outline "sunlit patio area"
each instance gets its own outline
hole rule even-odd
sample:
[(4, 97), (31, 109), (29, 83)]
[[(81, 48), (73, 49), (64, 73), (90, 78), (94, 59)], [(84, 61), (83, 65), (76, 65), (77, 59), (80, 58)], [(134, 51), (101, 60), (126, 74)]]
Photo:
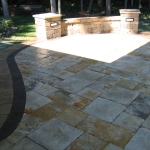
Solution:
[(150, 148), (150, 55), (150, 37), (137, 34), (133, 35), (110, 33), (112, 34), (93, 34), (68, 36), (44, 41), (38, 41), (34, 43), (26, 43), (10, 47), (0, 53), (0, 150), (80, 150), (149, 150)]

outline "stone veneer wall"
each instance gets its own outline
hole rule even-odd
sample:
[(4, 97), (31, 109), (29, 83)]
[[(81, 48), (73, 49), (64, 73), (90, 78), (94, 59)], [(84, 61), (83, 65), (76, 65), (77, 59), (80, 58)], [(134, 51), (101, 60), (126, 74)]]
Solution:
[(102, 33), (119, 32), (120, 30), (121, 22), (121, 18), (120, 16), (102, 17), (98, 16), (100, 17), (89, 17), (77, 18), (65, 19), (61, 21), (61, 34), (62, 36), (66, 35), (79, 34), (98, 33), (96, 34)]
[(36, 35), (38, 39), (50, 39), (59, 37), (67, 35), (80, 34), (89, 34), (93, 33), (97, 34), (104, 33), (116, 32), (125, 33), (138, 33), (139, 16), (140, 12), (138, 9), (120, 9), (120, 16), (115, 16), (103, 17), (99, 16), (95, 17), (89, 17), (77, 18), (65, 19), (61, 20), (61, 16), (60, 14), (48, 13), (33, 15), (34, 19), (35, 19), (36, 31)]

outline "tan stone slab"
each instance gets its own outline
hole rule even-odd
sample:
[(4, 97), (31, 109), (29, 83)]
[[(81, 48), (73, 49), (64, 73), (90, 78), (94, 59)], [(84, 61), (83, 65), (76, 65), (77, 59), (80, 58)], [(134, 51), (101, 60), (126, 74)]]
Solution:
[(113, 144), (123, 148), (128, 142), (132, 137), (133, 135), (133, 133), (127, 130), (120, 127), (106, 122), (99, 119), (97, 119), (93, 117), (89, 116), (80, 123), (77, 125), (77, 129), (78, 128), (84, 131), (94, 135), (97, 137), (98, 137)]
[(138, 86), (138, 83), (131, 80), (127, 80), (123, 79), (121, 80), (116, 84), (122, 87), (128, 88), (129, 89), (133, 89), (137, 84)]
[(72, 65), (72, 66), (65, 69), (67, 71), (74, 73), (76, 73), (88, 67), (90, 64), (89, 62), (81, 61), (77, 63), (78, 64)]
[(84, 134), (80, 136), (77, 140), (70, 145), (66, 150), (103, 150), (107, 144), (108, 143), (94, 136), (87, 133), (84, 133)]
[[(31, 113), (31, 116), (36, 117), (41, 119), (45, 122), (49, 121), (55, 117), (55, 116), (59, 114), (59, 111), (52, 107), (51, 108), (51, 104), (46, 104), (45, 106), (41, 107), (40, 108), (36, 110)], [(27, 112), (25, 113), (29, 113), (31, 112)]]
[(140, 93), (146, 94), (150, 95), (150, 86), (145, 84), (139, 84), (132, 90), (137, 91)]
[(73, 126), (75, 126), (80, 122), (86, 117), (89, 115), (85, 113), (77, 110), (73, 108), (68, 108), (70, 109), (67, 109), (62, 113), (57, 116), (57, 118)]

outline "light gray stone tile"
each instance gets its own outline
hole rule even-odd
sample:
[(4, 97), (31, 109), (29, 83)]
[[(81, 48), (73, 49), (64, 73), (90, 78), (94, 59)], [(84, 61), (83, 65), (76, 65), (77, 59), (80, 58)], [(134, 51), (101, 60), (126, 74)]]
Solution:
[(149, 143), (150, 135), (150, 130), (144, 128), (140, 128), (136, 133), (125, 147), (125, 150), (134, 150), (132, 149), (141, 150), (149, 150), (150, 146), (150, 141)]
[(65, 79), (69, 77), (74, 75), (74, 73), (69, 72), (64, 70), (64, 71), (59, 72), (53, 75), (59, 78)]
[(115, 145), (109, 143), (103, 150), (123, 150), (123, 149)]
[(84, 89), (78, 93), (77, 94), (81, 96), (85, 97), (92, 100), (96, 99), (101, 93), (102, 95), (102, 93), (94, 89), (88, 87)]
[(108, 143), (94, 136), (87, 133), (86, 133), (82, 135), (75, 141), (75, 142), (70, 145), (72, 146), (70, 146), (65, 150), (103, 150), (103, 149), (107, 144)]
[(62, 79), (52, 76), (46, 75), (48, 74), (41, 73), (37, 73), (33, 75), (28, 78), (36, 81), (39, 82), (40, 82), (44, 84), (54, 85), (60, 82), (61, 80), (62, 82)]
[(103, 76), (103, 74), (101, 73), (96, 72), (88, 69), (84, 69), (86, 70), (83, 70), (79, 72), (72, 77), (85, 80), (91, 81), (91, 82), (96, 80)]
[(111, 88), (112, 86), (120, 80), (120, 78), (114, 76), (106, 75), (100, 79), (96, 81), (92, 84), (88, 87), (90, 87), (97, 90), (101, 92), (101, 91), (104, 92)]
[(141, 125), (144, 121), (144, 119), (142, 119), (136, 116), (131, 115), (127, 113), (124, 112), (122, 113), (117, 117), (113, 123), (124, 128), (134, 132), (138, 131), (137, 130)]
[[(44, 125), (40, 128), (29, 135), (28, 137), (34, 141), (47, 149), (60, 150), (67, 148), (71, 143), (83, 133), (84, 132), (80, 130), (59, 120), (58, 119), (54, 119)], [(50, 139), (52, 140), (49, 140)], [(48, 141), (50, 142), (47, 142)]]
[(61, 58), (53, 62), (52, 65), (59, 65), (65, 67), (65, 68), (75, 64), (78, 62), (73, 60), (73, 59), (65, 57), (64, 57), (62, 58)]
[(36, 70), (41, 73), (47, 74), (49, 76), (53, 75), (65, 69), (65, 67), (59, 65), (57, 66), (58, 65), (54, 66), (55, 65), (51, 66), (48, 68), (37, 68)]
[(115, 85), (116, 86), (114, 86), (103, 94), (102, 93), (101, 97), (105, 97), (104, 98), (112, 100), (116, 102), (127, 106), (128, 105), (139, 95), (139, 93), (125, 88), (120, 87)]
[(145, 69), (139, 74), (138, 73), (138, 77), (137, 75), (133, 80), (137, 82), (139, 82), (145, 84), (150, 85), (150, 78), (149, 71), (150, 73), (150, 68), (149, 67)]
[(123, 111), (126, 107), (117, 103), (111, 101), (98, 97), (97, 99), (92, 102), (87, 106), (85, 107), (84, 112), (85, 112), (91, 115), (106, 121), (108, 122), (112, 122), (122, 111), (123, 113)]
[(90, 65), (88, 68), (88, 69), (93, 70), (99, 72), (100, 72), (106, 68), (106, 67), (102, 65), (105, 63), (101, 62), (99, 62), (93, 65)]
[(12, 147), (8, 150), (47, 150), (45, 149), (39, 145), (27, 138), (24, 138), (24, 139), (20, 141)]
[(130, 80), (131, 80), (137, 76), (137, 74), (135, 73), (130, 72), (122, 70), (119, 70), (111, 68), (107, 68), (105, 69), (101, 72), (107, 75), (110, 75), (125, 79)]
[(41, 82), (41, 84), (37, 86), (32, 90), (35, 92), (40, 94), (44, 96), (48, 96), (47, 95), (52, 93), (58, 90), (58, 89), (49, 85), (45, 84), (42, 84)]
[(33, 112), (31, 111), (35, 110), (40, 107), (48, 103), (52, 102), (52, 100), (48, 98), (36, 93), (32, 91), (28, 92), (27, 93), (26, 104), (25, 108), (25, 112)]
[(149, 59), (142, 58), (138, 58), (135, 62), (125, 69), (127, 72), (128, 70), (131, 71), (131, 68), (133, 72), (138, 73), (139, 73), (144, 69), (150, 65), (150, 63)]
[(143, 119), (145, 119), (149, 116), (150, 112), (150, 97), (149, 95), (141, 94), (126, 108), (126, 109), (125, 111), (133, 115), (135, 115)]
[(69, 92), (76, 93), (88, 86), (90, 83), (91, 85), (91, 81), (81, 79), (70, 77), (65, 80), (57, 84), (56, 83), (56, 87), (60, 88)]
[(149, 116), (143, 124), (142, 126), (150, 130), (150, 114)]

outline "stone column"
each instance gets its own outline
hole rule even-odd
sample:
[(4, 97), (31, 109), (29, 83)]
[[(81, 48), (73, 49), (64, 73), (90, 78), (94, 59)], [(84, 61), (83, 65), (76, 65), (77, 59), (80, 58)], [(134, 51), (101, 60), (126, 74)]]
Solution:
[(37, 38), (42, 40), (45, 39), (50, 39), (54, 38), (61, 37), (61, 16), (60, 14), (50, 13), (43, 13), (45, 14), (41, 14), (33, 15), (33, 16), (35, 20), (36, 30), (36, 34)]
[(138, 33), (139, 17), (140, 11), (137, 9), (120, 9), (121, 20), (121, 24), (120, 31), (122, 33), (130, 33), (128, 34), (132, 33), (130, 34), (134, 33)]

